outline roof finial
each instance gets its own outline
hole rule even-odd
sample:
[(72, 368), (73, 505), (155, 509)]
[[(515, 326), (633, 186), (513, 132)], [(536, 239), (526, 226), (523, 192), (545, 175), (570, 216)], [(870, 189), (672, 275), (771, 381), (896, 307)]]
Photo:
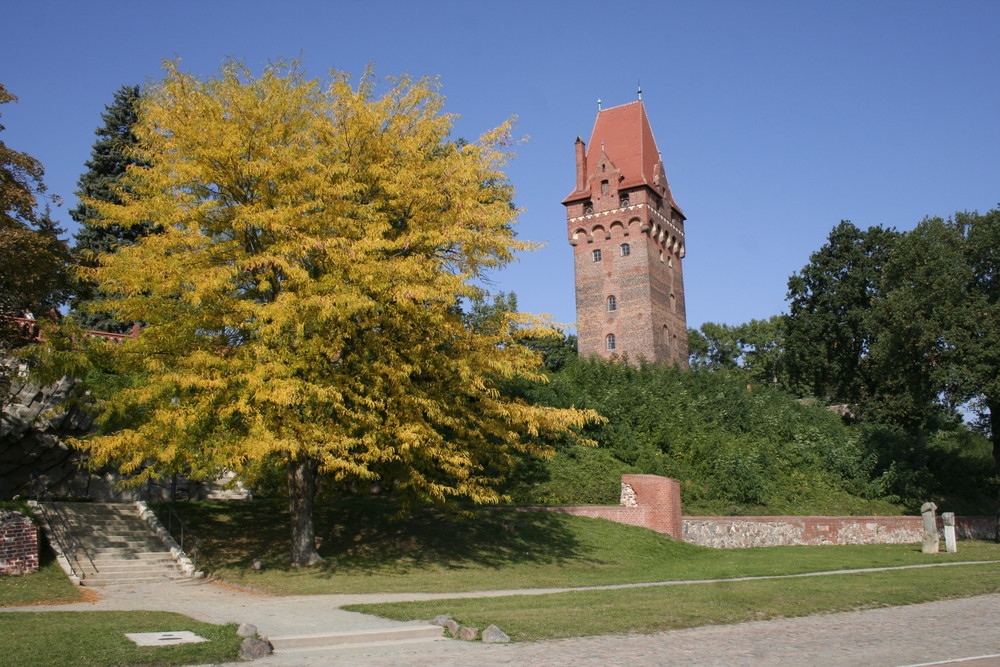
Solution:
[(601, 111), (602, 109), (602, 101), (600, 98), (597, 100), (598, 110)]
[(638, 100), (641, 101), (642, 99), (642, 95), (641, 82), (637, 80), (637, 84), (638, 90), (637, 89), (638, 96)]

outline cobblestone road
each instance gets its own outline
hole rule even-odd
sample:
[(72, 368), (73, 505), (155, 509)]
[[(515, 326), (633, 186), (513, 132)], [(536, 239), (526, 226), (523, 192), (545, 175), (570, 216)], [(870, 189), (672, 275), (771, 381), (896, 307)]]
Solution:
[[(575, 667), (679, 665), (731, 666), (744, 665), (902, 666), (1000, 655), (1000, 594), (902, 607), (672, 631), (646, 635), (604, 636), (507, 645), (487, 645), (446, 640), (415, 644), (278, 654), (254, 663), (271, 667), (311, 667), (321, 665), (364, 665), (368, 667), (415, 665), (440, 667), (508, 665), (571, 665)], [(1000, 658), (995, 657), (984, 660), (958, 663), (966, 667), (1000, 667)]]

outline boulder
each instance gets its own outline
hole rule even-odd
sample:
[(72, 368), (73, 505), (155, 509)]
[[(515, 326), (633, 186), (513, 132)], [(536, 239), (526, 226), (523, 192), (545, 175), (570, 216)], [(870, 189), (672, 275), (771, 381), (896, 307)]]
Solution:
[(248, 637), (244, 639), (240, 646), (239, 653), (239, 658), (245, 660), (253, 660), (265, 657), (271, 654), (272, 648), (270, 644), (262, 640)]
[(256, 626), (252, 624), (248, 624), (244, 623), (239, 626), (237, 630), (238, 636), (246, 638), (252, 637), (256, 636), (258, 631)]
[(459, 633), (458, 638), (467, 641), (472, 641), (476, 639), (478, 635), (478, 628), (468, 626), (464, 626), (459, 629)]
[(506, 643), (510, 641), (510, 637), (495, 625), (491, 624), (482, 632), (482, 643)]

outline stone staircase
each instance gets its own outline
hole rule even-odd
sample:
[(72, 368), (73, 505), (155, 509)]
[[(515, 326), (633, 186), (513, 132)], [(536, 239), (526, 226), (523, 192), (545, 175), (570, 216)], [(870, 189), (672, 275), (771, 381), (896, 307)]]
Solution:
[[(99, 586), (145, 582), (158, 582), (185, 577), (168, 547), (141, 515), (136, 505), (128, 503), (51, 502), (42, 504), (50, 533), (50, 540), (59, 545), (80, 580), (80, 585)], [(68, 536), (67, 526), (73, 537)]]

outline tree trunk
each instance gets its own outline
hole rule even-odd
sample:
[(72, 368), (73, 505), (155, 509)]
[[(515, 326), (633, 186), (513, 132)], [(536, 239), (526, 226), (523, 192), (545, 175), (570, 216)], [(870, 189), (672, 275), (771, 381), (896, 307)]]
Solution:
[(318, 462), (310, 457), (300, 460), (290, 460), (287, 465), (289, 504), (292, 526), (292, 566), (297, 567), (310, 566), (321, 560), (315, 546), (315, 539), (312, 515), (314, 496), (315, 498)]

